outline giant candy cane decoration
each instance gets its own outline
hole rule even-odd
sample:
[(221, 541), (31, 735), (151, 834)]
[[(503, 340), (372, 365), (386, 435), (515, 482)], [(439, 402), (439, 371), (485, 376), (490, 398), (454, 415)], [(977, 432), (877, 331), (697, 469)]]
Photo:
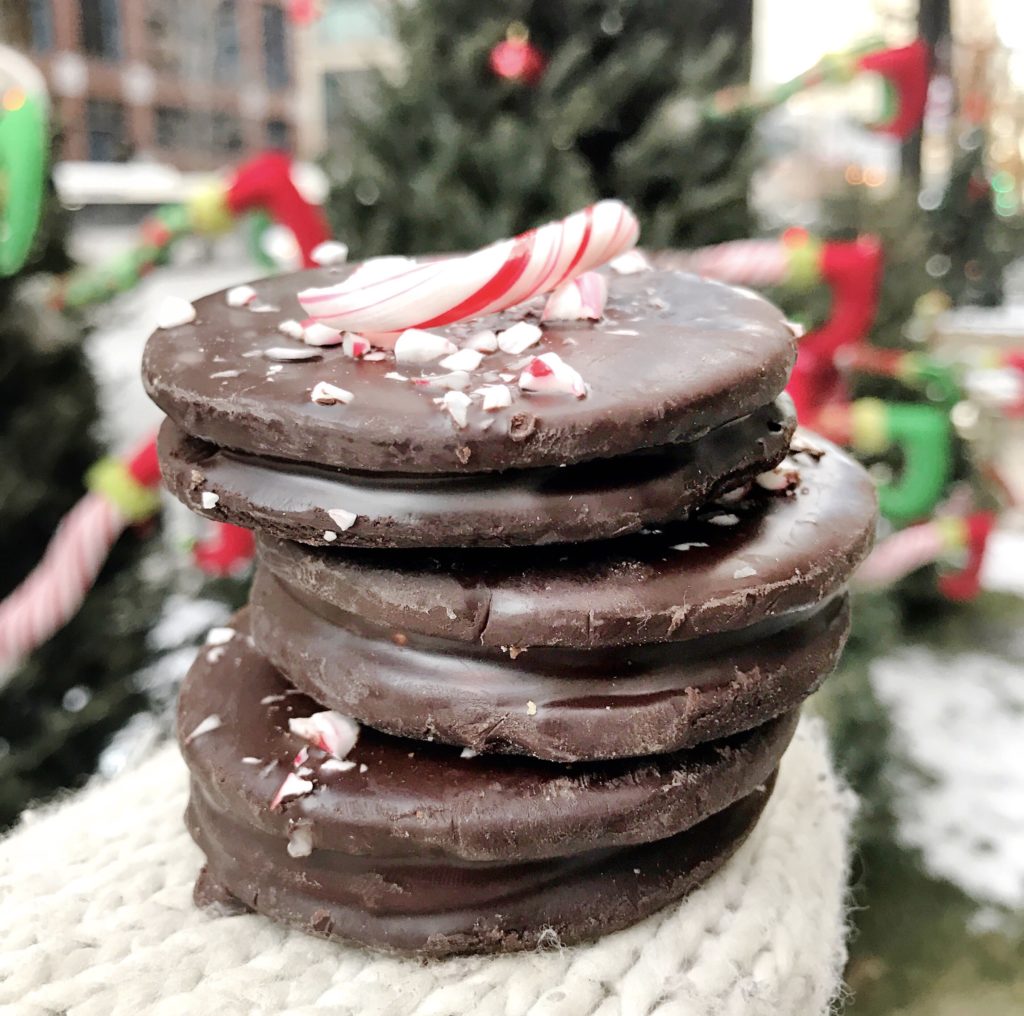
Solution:
[(640, 232), (636, 218), (622, 202), (608, 199), (552, 223), (482, 249), (470, 255), (410, 265), (404, 264), (385, 277), (355, 273), (337, 285), (299, 292), (299, 301), (311, 317), (340, 330), (376, 334), (399, 332), (411, 328), (428, 328), (501, 311), (545, 293), (633, 248)]

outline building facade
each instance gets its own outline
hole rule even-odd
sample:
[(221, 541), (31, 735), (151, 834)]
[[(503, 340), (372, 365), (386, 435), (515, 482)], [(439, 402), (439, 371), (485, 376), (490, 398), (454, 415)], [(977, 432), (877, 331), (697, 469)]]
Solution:
[(119, 161), (146, 157), (186, 169), (205, 169), (232, 163), (265, 147), (292, 148), (295, 144), (295, 51), (287, 0), (18, 0), (19, 18), (4, 21), (9, 42), (26, 50), (46, 75), (63, 139), (60, 155), (67, 160)]

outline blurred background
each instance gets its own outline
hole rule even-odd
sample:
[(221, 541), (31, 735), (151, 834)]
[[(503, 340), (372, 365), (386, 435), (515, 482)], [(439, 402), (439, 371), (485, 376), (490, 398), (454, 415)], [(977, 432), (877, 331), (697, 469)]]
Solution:
[(0, 0), (0, 830), (60, 792), (132, 767), (169, 734), (172, 698), (198, 643), (244, 599), (251, 553), (248, 534), (200, 521), (157, 491), (151, 442), (159, 416), (138, 381), (141, 348), (168, 302), (312, 263), (327, 236), (358, 256), (474, 248), (609, 195), (623, 198), (641, 217), (645, 246), (677, 248), (687, 268), (768, 292), (806, 331), (792, 391), (803, 421), (851, 448), (877, 479), (884, 515), (877, 549), (860, 576), (855, 630), (840, 672), (816, 698), (845, 774), (862, 797), (854, 865), (847, 1011), (858, 1014), (1006, 1014), (1024, 1012), (1024, 512), (1024, 7), (1019, 0), (775, 0), (508, 0), (499, 7), (465, 0)]

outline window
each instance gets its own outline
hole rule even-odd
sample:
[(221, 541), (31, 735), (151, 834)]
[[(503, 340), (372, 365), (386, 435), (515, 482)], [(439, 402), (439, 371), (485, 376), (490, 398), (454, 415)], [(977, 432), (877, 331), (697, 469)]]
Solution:
[(263, 4), (262, 11), (263, 52), (266, 81), (271, 89), (280, 90), (290, 84), (290, 71), (288, 55), (288, 40), (286, 22), (282, 8), (276, 5)]
[(178, 28), (180, 21), (179, 4), (174, 0), (148, 0), (145, 23), (146, 27), (149, 62), (155, 71), (176, 76), (180, 70), (180, 58), (183, 47)]
[(158, 106), (155, 110), (155, 138), (157, 146), (166, 149), (173, 149), (185, 146), (187, 140), (186, 133), (187, 113), (183, 110), (178, 108), (163, 106)]
[(236, 115), (220, 112), (212, 115), (212, 133), (213, 147), (218, 151), (230, 154), (240, 152), (243, 147), (243, 141), (241, 121)]
[(52, 49), (54, 44), (53, 33), (53, 21), (52, 0), (29, 0), (29, 23), (32, 47), (38, 51), (44, 51)]
[(121, 103), (102, 100), (88, 100), (86, 108), (86, 119), (88, 150), (89, 159), (95, 161), (123, 161), (127, 154), (125, 127), (126, 122), (124, 108)]
[(286, 150), (290, 147), (290, 137), (291, 131), (288, 123), (279, 119), (272, 119), (267, 122), (265, 135), (267, 147)]
[(215, 81), (224, 82), (235, 82), (239, 79), (240, 51), (235, 0), (223, 0), (215, 6), (213, 32), (214, 48), (213, 73)]
[(83, 50), (89, 55), (109, 60), (118, 59), (120, 52), (120, 32), (118, 0), (80, 0), (80, 21)]

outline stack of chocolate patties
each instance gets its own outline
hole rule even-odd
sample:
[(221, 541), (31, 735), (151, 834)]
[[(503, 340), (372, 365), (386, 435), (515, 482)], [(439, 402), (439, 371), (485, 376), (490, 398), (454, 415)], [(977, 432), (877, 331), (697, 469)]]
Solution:
[[(606, 271), (611, 296), (601, 321), (546, 324), (533, 346), (540, 303), (432, 331), (483, 356), (408, 362), (353, 342), (316, 348), (296, 337), (297, 291), (340, 279), (337, 269), (257, 283), (255, 300), (217, 294), (198, 302), (195, 322), (154, 333), (144, 358), (146, 387), (167, 415), (159, 444), (170, 489), (198, 513), (259, 531), (259, 561), (249, 607), (201, 653), (182, 690), (179, 730), (193, 785), (187, 825), (207, 858), (196, 898), (229, 900), (315, 933), (424, 954), (520, 949), (553, 937), (568, 944), (623, 927), (678, 899), (720, 867), (748, 834), (764, 807), (802, 702), (835, 664), (848, 628), (847, 580), (869, 546), (876, 512), (871, 484), (861, 469), (831, 445), (797, 432), (784, 387), (796, 353), (794, 335), (776, 308), (751, 294), (657, 268), (626, 274)], [(531, 356), (554, 352), (585, 382), (585, 393), (524, 391), (517, 382)]]

